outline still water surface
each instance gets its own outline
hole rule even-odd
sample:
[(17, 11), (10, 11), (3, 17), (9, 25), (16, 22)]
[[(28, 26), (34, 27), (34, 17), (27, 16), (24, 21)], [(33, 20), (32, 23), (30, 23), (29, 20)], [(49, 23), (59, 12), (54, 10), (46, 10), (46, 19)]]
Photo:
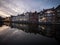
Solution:
[(6, 23), (0, 26), (0, 43), (5, 44), (12, 45), (10, 44), (19, 45), (17, 44), (26, 45), (24, 44), (29, 45), (30, 43), (30, 45), (34, 44), (32, 45), (39, 45), (37, 44), (42, 45), (40, 44), (49, 45), (58, 45), (59, 36), (57, 36), (58, 33), (56, 32), (60, 32), (55, 30), (57, 30), (56, 26), (57, 27), (56, 25), (44, 25), (30, 24), (25, 24), (11, 23)]

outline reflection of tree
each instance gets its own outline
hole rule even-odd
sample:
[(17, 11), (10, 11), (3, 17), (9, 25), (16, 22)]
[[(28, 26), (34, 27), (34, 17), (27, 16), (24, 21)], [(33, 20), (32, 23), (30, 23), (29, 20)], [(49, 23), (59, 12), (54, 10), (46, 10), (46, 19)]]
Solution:
[(0, 25), (2, 22), (3, 18), (1, 16), (0, 19)]
[(2, 26), (3, 22), (3, 18), (1, 16), (0, 18), (0, 28)]
[(28, 32), (36, 34), (38, 33), (39, 35), (40, 31), (38, 29), (38, 25), (36, 24), (29, 24), (29, 26), (28, 24), (29, 28)]

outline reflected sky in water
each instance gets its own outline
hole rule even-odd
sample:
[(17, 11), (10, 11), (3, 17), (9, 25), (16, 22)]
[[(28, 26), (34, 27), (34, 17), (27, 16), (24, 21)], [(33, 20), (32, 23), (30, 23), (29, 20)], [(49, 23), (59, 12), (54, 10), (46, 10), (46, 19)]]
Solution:
[(11, 23), (9, 26), (7, 25), (6, 24), (0, 27), (0, 42), (3, 43), (13, 44), (11, 43), (16, 44), (44, 44), (42, 43), (50, 45), (49, 44), (51, 44), (51, 45), (56, 44), (57, 45), (58, 43), (54, 37), (55, 33), (54, 30), (55, 32), (54, 28), (55, 29), (54, 27), (55, 25), (50, 26), (52, 25), (43, 25), (29, 24), (21, 24), (15, 23)]

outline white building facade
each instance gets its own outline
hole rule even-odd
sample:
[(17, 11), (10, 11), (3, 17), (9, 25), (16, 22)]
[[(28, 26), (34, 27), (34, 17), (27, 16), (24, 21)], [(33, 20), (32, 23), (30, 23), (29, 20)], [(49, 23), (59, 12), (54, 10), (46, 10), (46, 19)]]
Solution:
[(28, 21), (29, 20), (29, 16), (25, 14), (21, 14), (16, 16), (11, 16), (11, 20), (12, 22), (17, 21)]

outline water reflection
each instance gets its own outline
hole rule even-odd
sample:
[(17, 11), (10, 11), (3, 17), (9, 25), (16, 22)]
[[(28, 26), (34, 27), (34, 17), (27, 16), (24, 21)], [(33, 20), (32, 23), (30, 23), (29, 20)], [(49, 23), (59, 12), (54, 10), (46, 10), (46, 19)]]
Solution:
[[(2, 41), (1, 39), (3, 39), (4, 42), (6, 40), (9, 42), (10, 41), (10, 42), (15, 42), (16, 41), (17, 42), (18, 41), (20, 44), (23, 41), (23, 42), (33, 42), (34, 41), (34, 42), (38, 42), (39, 43), (41, 41), (41, 42), (43, 41), (44, 42), (44, 41), (47, 41), (48, 42), (50, 40), (51, 43), (53, 43), (53, 41), (52, 42), (50, 38), (54, 38), (54, 39), (51, 39), (54, 40), (56, 42), (54, 39), (56, 39), (60, 41), (59, 39), (60, 39), (60, 36), (59, 36), (60, 33), (59, 33), (60, 31), (59, 31), (59, 27), (60, 25), (59, 26), (57, 25), (20, 24), (20, 23), (7, 23), (7, 22), (4, 22), (3, 25), (1, 24), (0, 29), (5, 30), (1, 32), (1, 30), (0, 30), (0, 38), (1, 38), (0, 41)], [(1, 35), (3, 38), (1, 38)], [(5, 36), (7, 36), (5, 37)], [(47, 38), (47, 37), (49, 37)], [(46, 40), (46, 39), (48, 39)], [(43, 40), (41, 41), (41, 40)], [(3, 32), (3, 33), (2, 33)], [(2, 34), (2, 35), (1, 34)], [(12, 37), (12, 38), (11, 38)], [(3, 38), (4, 38), (4, 39)]]
[(54, 37), (56, 34), (56, 25), (44, 25), (32, 24), (25, 24), (13, 23), (3, 23), (6, 25), (11, 27), (12, 28), (16, 28), (25, 32), (28, 33), (40, 34), (46, 36), (50, 37)]

